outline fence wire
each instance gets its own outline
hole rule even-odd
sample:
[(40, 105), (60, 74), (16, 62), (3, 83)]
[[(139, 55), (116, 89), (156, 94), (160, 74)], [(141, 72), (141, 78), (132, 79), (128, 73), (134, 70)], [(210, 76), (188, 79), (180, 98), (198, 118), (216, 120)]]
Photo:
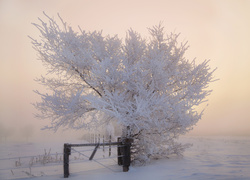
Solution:
[[(113, 159), (118, 157), (116, 156), (112, 156), (114, 157), (104, 158), (93, 159), (90, 161), (93, 161), (97, 163), (107, 169), (108, 169), (113, 172), (118, 172), (120, 171), (116, 171), (107, 166), (99, 161), (99, 160), (108, 159)], [(70, 149), (72, 150), (77, 153), (78, 153), (87, 158), (90, 158), (88, 156), (78, 151), (73, 148)], [(88, 161), (89, 163), (89, 160), (84, 161), (87, 162)]]
[[(36, 155), (32, 155), (1, 158), (0, 160), (1, 164), (0, 169), (0, 179), (17, 179), (21, 178), (34, 177), (48, 175), (57, 175), (55, 174), (62, 175), (63, 173), (63, 159), (64, 153), (51, 153), (51, 149), (43, 149), (45, 150), (44, 154)], [(125, 145), (116, 144), (118, 145), (112, 144), (111, 140), (106, 141), (102, 140), (99, 140), (100, 146), (99, 146), (96, 154), (92, 160), (93, 164), (89, 166), (87, 163), (90, 163), (89, 158), (95, 147), (90, 148), (78, 146), (73, 148), (71, 146), (72, 153), (69, 157), (70, 162), (73, 166), (71, 167), (72, 171), (78, 172), (82, 172), (87, 171), (83, 167), (91, 168), (91, 170), (102, 167), (109, 170), (113, 172), (121, 172), (120, 168), (117, 164), (117, 158), (123, 156), (117, 156), (117, 147), (122, 147)], [(101, 166), (94, 166), (93, 163), (97, 164)], [(84, 163), (87, 165), (80, 165)], [(105, 143), (107, 145), (101, 145)], [(75, 170), (72, 169), (75, 168)]]

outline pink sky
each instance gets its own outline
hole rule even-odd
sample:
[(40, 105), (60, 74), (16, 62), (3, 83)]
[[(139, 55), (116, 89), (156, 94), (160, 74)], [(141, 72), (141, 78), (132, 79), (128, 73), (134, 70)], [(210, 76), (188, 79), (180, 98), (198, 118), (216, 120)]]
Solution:
[(31, 91), (42, 88), (32, 80), (45, 72), (44, 68), (40, 62), (36, 60), (36, 52), (32, 48), (30, 41), (27, 36), (37, 37), (39, 33), (31, 24), (31, 22), (38, 22), (37, 17), (43, 18), (43, 10), (49, 15), (56, 17), (59, 12), (62, 18), (77, 30), (78, 24), (82, 29), (89, 30), (103, 30), (104, 34), (117, 34), (121, 37), (124, 37), (127, 29), (132, 28), (145, 36), (147, 35), (147, 27), (158, 24), (161, 20), (166, 28), (166, 32), (172, 32), (181, 33), (180, 41), (185, 40), (189, 41), (190, 48), (185, 56), (190, 59), (197, 58), (197, 63), (207, 59), (211, 59), (210, 64), (212, 68), (218, 67), (215, 76), (221, 80), (215, 82), (210, 86), (214, 91), (208, 98), (209, 104), (202, 119), (190, 134), (215, 135), (250, 135), (250, 69), (250, 48), (249, 44), (250, 40), (250, 1), (246, 0), (208, 0), (204, 1), (196, 0), (104, 0), (0, 0), (0, 114), (0, 124), (10, 129), (16, 130), (16, 136), (19, 134), (18, 129), (23, 128), (28, 125), (35, 127), (36, 133), (39, 134), (37, 130), (48, 122), (42, 122), (32, 117), (35, 110), (30, 104), (40, 99)]

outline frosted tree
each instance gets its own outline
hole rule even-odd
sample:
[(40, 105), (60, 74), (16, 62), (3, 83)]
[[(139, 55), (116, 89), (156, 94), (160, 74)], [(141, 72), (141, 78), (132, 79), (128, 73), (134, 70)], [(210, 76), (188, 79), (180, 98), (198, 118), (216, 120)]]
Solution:
[(205, 101), (211, 91), (207, 88), (209, 83), (213, 81), (213, 72), (210, 68), (207, 61), (198, 64), (185, 58), (184, 53), (188, 48), (187, 43), (177, 43), (178, 34), (166, 34), (163, 27), (159, 25), (148, 29), (150, 37), (144, 38), (132, 29), (128, 30), (124, 42), (118, 36), (102, 35), (101, 31), (86, 32), (79, 28), (79, 32), (75, 32), (58, 14), (60, 24), (45, 14), (47, 23), (40, 19), (40, 24), (33, 24), (40, 32), (39, 40), (31, 38), (34, 49), (38, 52), (39, 57), (48, 71), (47, 75), (36, 80), (50, 89), (47, 93), (35, 92), (41, 96), (41, 102), (37, 102), (35, 106), (39, 111), (38, 117), (51, 120), (51, 124), (45, 128), (56, 130), (60, 127), (66, 128), (83, 129), (96, 128), (116, 121), (123, 130), (122, 137), (133, 138), (133, 159), (135, 163), (144, 163), (154, 158), (168, 157), (172, 154), (181, 154), (184, 148), (181, 144), (175, 142), (178, 136), (187, 132), (201, 119), (202, 112), (198, 112), (196, 107)]

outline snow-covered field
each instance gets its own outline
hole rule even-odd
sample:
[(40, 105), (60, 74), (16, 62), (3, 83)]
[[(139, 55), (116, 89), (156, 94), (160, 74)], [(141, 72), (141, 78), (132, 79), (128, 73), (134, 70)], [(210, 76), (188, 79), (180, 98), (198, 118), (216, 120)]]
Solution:
[[(93, 147), (86, 147), (88, 151), (85, 149), (75, 149), (82, 153), (72, 153), (71, 157), (70, 168), (71, 175), (68, 179), (75, 180), (81, 179), (94, 180), (123, 180), (127, 179), (160, 180), (177, 180), (181, 179), (204, 180), (209, 179), (241, 180), (250, 179), (250, 137), (196, 137), (190, 136), (188, 137), (182, 137), (180, 141), (194, 144), (191, 148), (187, 149), (182, 158), (174, 158), (154, 161), (146, 166), (140, 167), (131, 167), (129, 172), (122, 172), (122, 168), (118, 166), (115, 158), (116, 150), (112, 149), (112, 158), (108, 158), (108, 148), (104, 149), (104, 154), (102, 147), (96, 152), (100, 153), (94, 157), (97, 161), (89, 161), (82, 154), (89, 156), (92, 151)], [(63, 179), (63, 169), (62, 160), (63, 142), (58, 142), (54, 143), (0, 143), (0, 180), (11, 179), (23, 179), (46, 180), (52, 180)], [(105, 159), (100, 159), (104, 157)]]

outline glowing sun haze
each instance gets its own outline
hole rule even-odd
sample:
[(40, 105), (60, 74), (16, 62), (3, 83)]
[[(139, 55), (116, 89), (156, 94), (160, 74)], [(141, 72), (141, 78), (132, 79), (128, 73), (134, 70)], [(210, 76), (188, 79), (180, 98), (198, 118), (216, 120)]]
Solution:
[(214, 90), (210, 96), (203, 118), (190, 134), (197, 135), (250, 135), (250, 73), (249, 69), (250, 65), (250, 0), (209, 0), (205, 1), (193, 0), (123, 0), (52, 0), (0, 0), (0, 7), (0, 120), (0, 126), (8, 129), (13, 132), (12, 138), (20, 136), (20, 129), (30, 126), (34, 128), (34, 135), (38, 137), (45, 133), (38, 130), (48, 122), (42, 122), (33, 117), (35, 110), (31, 104), (40, 98), (31, 90), (44, 89), (33, 80), (46, 72), (45, 68), (37, 59), (36, 52), (32, 48), (30, 40), (27, 36), (38, 37), (40, 32), (30, 23), (38, 23), (37, 17), (44, 19), (43, 11), (57, 19), (57, 13), (78, 32), (78, 26), (85, 30), (103, 30), (103, 34), (116, 34), (120, 37), (125, 37), (127, 29), (132, 28), (144, 36), (148, 36), (147, 27), (163, 22), (166, 32), (172, 32), (181, 33), (179, 42), (188, 40), (190, 47), (185, 57), (191, 60), (196, 57), (198, 63), (206, 59), (211, 59), (210, 64), (211, 68), (218, 68), (214, 75), (221, 80), (211, 84), (210, 88)]

